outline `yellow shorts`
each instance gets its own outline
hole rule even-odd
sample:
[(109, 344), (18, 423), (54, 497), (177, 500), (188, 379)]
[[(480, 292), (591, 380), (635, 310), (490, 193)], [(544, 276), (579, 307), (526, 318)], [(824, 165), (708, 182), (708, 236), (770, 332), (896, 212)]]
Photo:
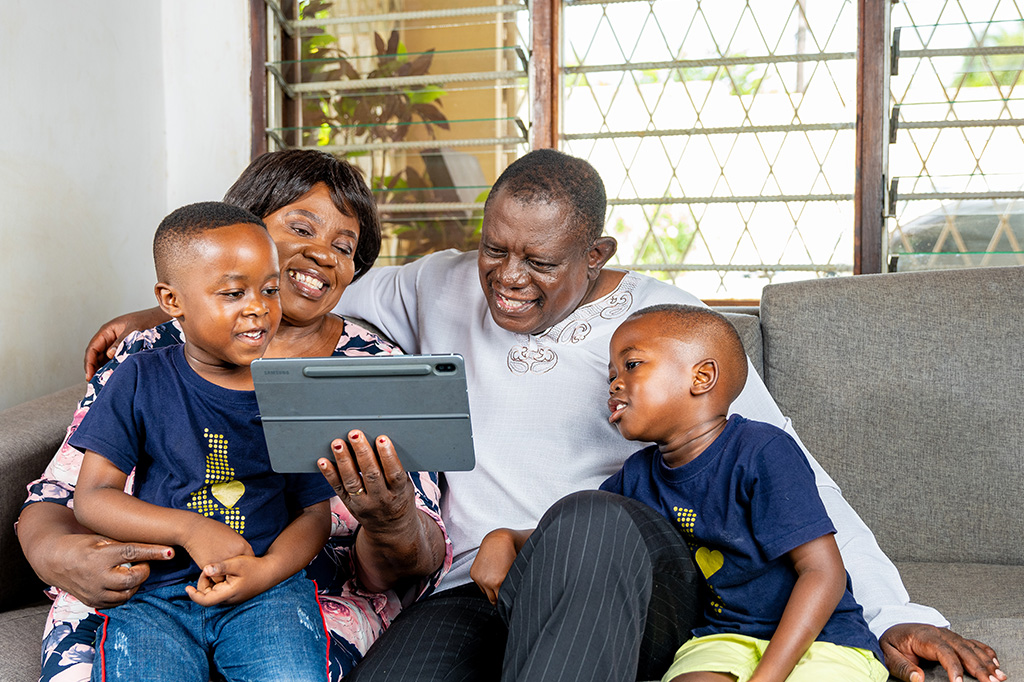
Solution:
[[(689, 640), (678, 650), (672, 664), (661, 682), (669, 682), (679, 674), (702, 671), (732, 674), (741, 682), (749, 680), (770, 641), (737, 634), (716, 634)], [(818, 682), (825, 680), (848, 682), (887, 682), (890, 673), (869, 650), (840, 646), (827, 642), (814, 642), (797, 664), (786, 682)]]

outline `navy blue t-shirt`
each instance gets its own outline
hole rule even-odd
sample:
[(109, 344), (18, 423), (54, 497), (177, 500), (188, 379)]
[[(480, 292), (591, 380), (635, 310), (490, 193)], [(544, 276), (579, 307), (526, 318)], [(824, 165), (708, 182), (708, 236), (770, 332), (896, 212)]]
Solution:
[[(718, 633), (737, 633), (768, 640), (774, 633), (798, 577), (786, 554), (800, 545), (835, 531), (818, 494), (812, 469), (794, 439), (777, 427), (733, 415), (715, 441), (694, 460), (674, 469), (666, 465), (656, 445), (632, 454), (617, 473), (603, 483), (600, 489), (633, 498), (657, 510), (678, 524), (711, 592), (705, 610), (706, 624), (693, 630), (694, 637)], [(883, 661), (877, 640), (868, 628), (860, 605), (854, 600), (848, 574), (845, 594), (817, 640), (870, 650)]]
[[(272, 471), (254, 392), (225, 389), (203, 379), (188, 364), (181, 345), (141, 352), (127, 358), (112, 375), (68, 443), (79, 449), (96, 451), (126, 474), (135, 469), (134, 494), (140, 499), (163, 507), (192, 511), (225, 523), (242, 535), (260, 557), (302, 508), (330, 499), (335, 492), (320, 474), (278, 474)], [(178, 551), (171, 561), (151, 562), (151, 575), (142, 589), (197, 579), (200, 571), (185, 551)]]

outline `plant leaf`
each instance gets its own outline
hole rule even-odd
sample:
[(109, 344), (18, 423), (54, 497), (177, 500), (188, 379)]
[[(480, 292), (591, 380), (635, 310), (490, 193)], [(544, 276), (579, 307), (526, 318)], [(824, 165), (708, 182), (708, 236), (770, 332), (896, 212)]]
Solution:
[(414, 59), (409, 64), (409, 71), (410, 75), (423, 75), (427, 73), (431, 64), (434, 51), (433, 47), (430, 50)]
[(430, 123), (434, 123), (445, 129), (449, 129), (448, 120), (439, 108), (431, 104), (421, 103), (413, 103), (410, 108), (423, 120)]
[(371, 117), (372, 113), (370, 107), (369, 101), (365, 98), (361, 97), (353, 98), (351, 99), (355, 99), (355, 106), (353, 112), (353, 118), (359, 123), (366, 123), (371, 122)]
[(382, 122), (389, 122), (401, 112), (402, 106), (398, 97), (394, 95), (390, 95), (385, 98), (385, 100), (381, 116)]
[(352, 80), (360, 80), (360, 75), (356, 69), (351, 64), (347, 59), (339, 59), (339, 69), (343, 74), (345, 78)]
[(320, 33), (309, 38), (306, 45), (310, 53), (315, 53), (316, 58), (324, 58), (323, 51), (335, 41), (335, 37), (325, 33)]
[(417, 89), (409, 91), (407, 94), (410, 103), (415, 104), (425, 104), (436, 101), (446, 94), (444, 90), (437, 86), (433, 85), (428, 85)]
[(405, 173), (408, 179), (410, 187), (416, 187), (420, 188), (429, 186), (423, 177), (415, 169), (410, 166), (405, 169)]

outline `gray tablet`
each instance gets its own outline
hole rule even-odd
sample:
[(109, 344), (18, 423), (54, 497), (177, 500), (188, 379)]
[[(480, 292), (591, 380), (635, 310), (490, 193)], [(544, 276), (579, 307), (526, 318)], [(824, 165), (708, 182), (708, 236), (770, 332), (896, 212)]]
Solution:
[(335, 438), (345, 438), (350, 429), (361, 429), (370, 440), (385, 434), (391, 439), (405, 468), (411, 471), (453, 471), (473, 469), (475, 463), (464, 362), (461, 355), (404, 355), (388, 356), (259, 359), (251, 367), (260, 414), (273, 470), (282, 473), (317, 472), (316, 461), (321, 456), (332, 458), (330, 443)]

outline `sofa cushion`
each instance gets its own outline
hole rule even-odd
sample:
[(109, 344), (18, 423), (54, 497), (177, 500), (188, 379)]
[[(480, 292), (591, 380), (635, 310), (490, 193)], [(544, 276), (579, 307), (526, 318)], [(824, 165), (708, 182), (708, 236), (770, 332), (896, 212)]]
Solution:
[(1020, 348), (1024, 317), (1024, 266), (862, 276), (771, 285), (764, 289), (761, 311), (766, 385), (808, 448), (842, 488), (845, 496), (875, 534), (883, 550), (894, 560), (1024, 564), (1024, 389), (1024, 355)]
[(42, 633), (49, 604), (42, 604), (3, 613), (0, 617), (0, 650), (3, 654), (0, 658), (0, 680), (26, 681), (39, 679), (40, 669)]
[(951, 621), (974, 620), (990, 617), (994, 614), (1007, 617), (1024, 619), (1024, 566), (993, 565), (988, 564), (921, 562), (897, 562), (897, 567), (913, 602), (927, 598), (927, 603), (937, 609)]
[(14, 531), (14, 524), (26, 497), (26, 485), (39, 476), (58, 448), (70, 423), (77, 403), (85, 394), (85, 385), (81, 384), (7, 409), (0, 412), (0, 478), (0, 558), (0, 611), (36, 601), (41, 597), (42, 585), (35, 577), (23, 556)]
[[(1024, 678), (1024, 643), (1021, 638), (1024, 631), (1024, 566), (991, 565), (967, 563), (901, 562), (897, 565), (912, 601), (925, 603), (938, 609), (950, 622), (952, 630), (967, 638), (981, 640), (995, 650), (1002, 669), (1012, 680)], [(940, 667), (929, 671), (925, 682), (949, 681)]]

